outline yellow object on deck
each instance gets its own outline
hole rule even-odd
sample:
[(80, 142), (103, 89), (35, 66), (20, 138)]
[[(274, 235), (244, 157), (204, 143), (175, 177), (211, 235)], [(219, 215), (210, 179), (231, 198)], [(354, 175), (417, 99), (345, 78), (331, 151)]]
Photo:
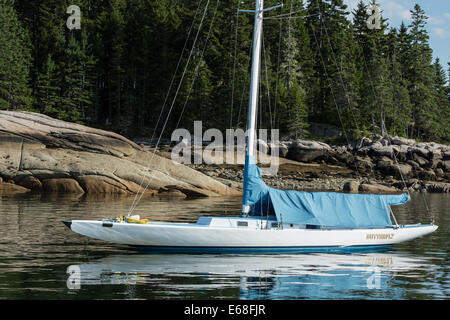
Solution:
[(149, 220), (147, 219), (138, 219), (128, 218), (127, 217), (126, 222), (131, 223), (145, 224), (149, 223)]

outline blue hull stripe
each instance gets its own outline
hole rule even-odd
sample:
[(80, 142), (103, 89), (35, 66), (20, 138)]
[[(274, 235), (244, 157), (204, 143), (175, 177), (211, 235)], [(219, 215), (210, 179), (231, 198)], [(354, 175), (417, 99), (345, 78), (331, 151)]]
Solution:
[(153, 246), (132, 246), (142, 251), (165, 252), (180, 252), (203, 253), (247, 253), (270, 252), (274, 253), (281, 252), (349, 252), (371, 250), (369, 251), (386, 249), (390, 247), (390, 245), (363, 245), (359, 246), (310, 246), (282, 247), (197, 247)]

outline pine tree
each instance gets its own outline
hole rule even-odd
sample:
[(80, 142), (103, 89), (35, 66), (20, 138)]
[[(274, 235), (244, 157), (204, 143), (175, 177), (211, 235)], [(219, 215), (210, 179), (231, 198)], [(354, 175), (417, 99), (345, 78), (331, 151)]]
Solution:
[(0, 0), (0, 95), (0, 109), (8, 109), (12, 110), (23, 109), (30, 109), (32, 101), (31, 92), (28, 86), (29, 74), (29, 67), (31, 63), (30, 46), (29, 39), (26, 31), (22, 25), (15, 10), (13, 0)]
[[(232, 112), (230, 117), (231, 127), (241, 128), (246, 129), (246, 112), (248, 105), (247, 96), (249, 88), (251, 56), (253, 20), (251, 15), (237, 11), (237, 9), (246, 9), (244, 2), (237, 0), (233, 0), (229, 10), (231, 12), (220, 19), (225, 26), (227, 21), (223, 21), (224, 18), (231, 19), (235, 14), (236, 18), (232, 22), (228, 20), (228, 24), (232, 30), (229, 34), (235, 37), (229, 39), (229, 46), (224, 46), (224, 50), (229, 50), (230, 54), (230, 61), (228, 65), (231, 72), (229, 76), (230, 112)], [(265, 20), (268, 22), (263, 26), (265, 43), (269, 52), (269, 57), (273, 58), (277, 57), (278, 43), (278, 37), (270, 35), (270, 20)], [(276, 79), (274, 77), (272, 90), (274, 93), (276, 85)], [(278, 61), (269, 61), (272, 66), (276, 66)], [(272, 34), (275, 35), (275, 30)], [(278, 32), (278, 23), (277, 27)]]
[(93, 96), (91, 80), (89, 75), (94, 63), (93, 58), (87, 54), (87, 43), (82, 33), (81, 38), (78, 42), (75, 33), (70, 33), (65, 53), (65, 58), (64, 69), (62, 72), (62, 80), (61, 103), (59, 110), (59, 114), (58, 118), (75, 122), (83, 122), (91, 111), (89, 109), (93, 101)]
[(435, 96), (435, 101), (437, 108), (436, 121), (432, 124), (436, 127), (435, 131), (439, 133), (439, 140), (444, 141), (450, 141), (450, 104), (447, 95), (447, 89), (448, 91), (447, 82), (447, 77), (445, 72), (440, 62), (439, 58), (436, 58), (433, 67), (434, 71), (433, 73), (434, 79), (433, 84)]
[(101, 103), (99, 107), (97, 121), (110, 126), (120, 127), (121, 105), (122, 101), (123, 69), (123, 53), (125, 42), (124, 26), (125, 24), (124, 16), (125, 0), (110, 0), (105, 3), (105, 6), (96, 19), (95, 24), (96, 41), (98, 41), (98, 45), (96, 48), (96, 52), (98, 64), (97, 68), (100, 78), (99, 80), (101, 84), (98, 92)]
[(446, 93), (447, 91), (447, 97), (450, 104), (450, 62), (447, 63), (448, 67), (448, 75), (447, 80), (448, 78), (447, 84), (447, 88)]
[(410, 131), (410, 137), (421, 139), (436, 138), (437, 133), (433, 125), (436, 119), (436, 105), (433, 96), (433, 78), (432, 55), (432, 51), (428, 44), (429, 37), (425, 28), (427, 17), (424, 12), (417, 3), (411, 11), (412, 21), (409, 27), (411, 40), (411, 47), (408, 62), (410, 66), (407, 75), (410, 87), (409, 88), (412, 110), (413, 125)]
[(35, 109), (54, 117), (59, 117), (60, 113), (61, 103), (62, 80), (61, 78), (64, 67), (65, 29), (66, 8), (61, 0), (43, 0), (38, 6), (33, 8), (34, 11), (31, 18), (35, 21), (30, 22), (33, 27), (33, 42), (34, 62), (32, 70), (32, 81), (33, 95), (36, 97), (35, 102)]
[[(302, 1), (298, 2), (294, 5), (293, 1), (289, 1), (284, 5), (288, 8), (290, 16), (286, 19), (285, 26), (284, 35), (281, 39), (281, 59), (279, 69), (279, 96), (283, 101), (279, 104), (285, 107), (281, 109), (280, 119), (285, 126), (282, 130), (298, 138), (305, 135), (308, 124), (308, 105), (307, 97), (309, 92), (312, 75), (312, 53), (310, 49), (310, 43), (304, 19), (299, 17), (307, 15)], [(294, 17), (292, 17), (292, 12), (295, 12)]]
[[(21, 0), (0, 0), (0, 109), (33, 109), (58, 118), (116, 130), (129, 135), (159, 133), (174, 101), (164, 134), (178, 126), (190, 129), (194, 120), (202, 120), (205, 127), (227, 128), (232, 127), (245, 128), (247, 110), (253, 24), (254, 14), (237, 12), (237, 8), (250, 9), (255, 5), (237, 0), (228, 1), (204, 0), (199, 2), (164, 0), (107, 0), (101, 1), (79, 0), (43, 0), (36, 2)], [(439, 61), (433, 61), (428, 35), (425, 28), (427, 17), (418, 4), (412, 9), (412, 23), (388, 30), (387, 20), (382, 18), (380, 28), (368, 28), (368, 5), (376, 5), (377, 1), (359, 2), (353, 14), (353, 21), (349, 21), (347, 8), (342, 0), (314, 0), (302, 1), (285, 0), (284, 7), (264, 13), (264, 42), (261, 60), (260, 94), (257, 126), (280, 128), (282, 134), (290, 133), (298, 137), (305, 136), (310, 122), (319, 122), (341, 126), (355, 138), (371, 132), (445, 142), (449, 141), (450, 92), (448, 79)], [(82, 13), (82, 30), (69, 30), (66, 26), (68, 4), (79, 5)], [(208, 7), (195, 46), (192, 45), (207, 3)], [(266, 0), (265, 7), (276, 5), (280, 1)], [(192, 32), (186, 40), (193, 22)]]
[(389, 76), (391, 100), (392, 104), (385, 105), (385, 110), (389, 110), (385, 114), (385, 124), (388, 131), (391, 135), (407, 136), (408, 125), (411, 123), (411, 104), (408, 89), (408, 84), (406, 80), (403, 76), (403, 71), (406, 67), (402, 64), (405, 52), (402, 48), (402, 44), (401, 42), (405, 33), (405, 29), (399, 33), (395, 28), (392, 28), (387, 36), (388, 48), (386, 52), (386, 59)]
[[(393, 99), (389, 74), (387, 56), (386, 58), (387, 44), (385, 33), (387, 27), (386, 20), (380, 16), (379, 25), (373, 28), (368, 28), (368, 20), (370, 16), (368, 12), (368, 6), (360, 1), (357, 8), (354, 13), (354, 36), (360, 48), (360, 56), (358, 60), (358, 67), (362, 76), (360, 83), (360, 108), (361, 120), (363, 127), (366, 131), (369, 127), (371, 132), (384, 135), (385, 126), (388, 121), (387, 116), (392, 113)], [(375, 1), (371, 1), (371, 6), (379, 6)]]
[[(309, 17), (307, 20), (310, 37), (315, 57), (314, 76), (317, 80), (317, 85), (313, 92), (314, 98), (313, 104), (314, 108), (311, 119), (317, 121), (348, 127), (352, 121), (350, 117), (355, 111), (359, 93), (358, 88), (354, 57), (355, 45), (351, 36), (351, 28), (350, 23), (347, 19), (347, 6), (340, 0), (311, 0), (307, 8)], [(346, 117), (342, 117), (343, 113)]]
[(51, 55), (47, 55), (47, 60), (42, 67), (42, 70), (36, 84), (36, 88), (34, 96), (35, 97), (36, 105), (41, 106), (39, 109), (45, 114), (56, 117), (59, 113), (58, 109), (61, 101), (59, 93), (60, 93), (60, 82), (58, 76), (57, 69)]

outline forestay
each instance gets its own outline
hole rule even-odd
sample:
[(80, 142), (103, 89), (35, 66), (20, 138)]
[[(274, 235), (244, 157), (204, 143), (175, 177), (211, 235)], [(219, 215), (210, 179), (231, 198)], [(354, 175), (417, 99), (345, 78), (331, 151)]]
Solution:
[(333, 192), (307, 192), (278, 190), (267, 186), (262, 179), (260, 169), (255, 163), (254, 156), (247, 156), (244, 174), (244, 186), (243, 205), (250, 206), (249, 215), (255, 216), (275, 214), (278, 220), (287, 223), (306, 224), (337, 228), (382, 228), (393, 225), (390, 219), (390, 205), (397, 205), (405, 203), (410, 199), (408, 194), (392, 195), (360, 194), (349, 194)]

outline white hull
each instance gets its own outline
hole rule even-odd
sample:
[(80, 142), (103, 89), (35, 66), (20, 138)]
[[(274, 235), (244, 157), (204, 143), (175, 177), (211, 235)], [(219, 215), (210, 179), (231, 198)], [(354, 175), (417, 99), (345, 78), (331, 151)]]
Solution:
[[(417, 225), (401, 226), (397, 228), (367, 229), (306, 229), (298, 225), (284, 225), (282, 229), (276, 228), (265, 228), (265, 221), (256, 219), (226, 218), (202, 218), (195, 224), (171, 223), (150, 223), (146, 224), (124, 223), (118, 223), (99, 221), (77, 220), (66, 222), (73, 231), (85, 236), (114, 243), (145, 247), (151, 249), (195, 249), (206, 252), (212, 249), (233, 250), (240, 250), (244, 249), (282, 251), (287, 250), (342, 249), (356, 247), (386, 246), (406, 241), (429, 234), (438, 228), (434, 225)], [(249, 226), (241, 227), (236, 225), (237, 221), (247, 221)]]

